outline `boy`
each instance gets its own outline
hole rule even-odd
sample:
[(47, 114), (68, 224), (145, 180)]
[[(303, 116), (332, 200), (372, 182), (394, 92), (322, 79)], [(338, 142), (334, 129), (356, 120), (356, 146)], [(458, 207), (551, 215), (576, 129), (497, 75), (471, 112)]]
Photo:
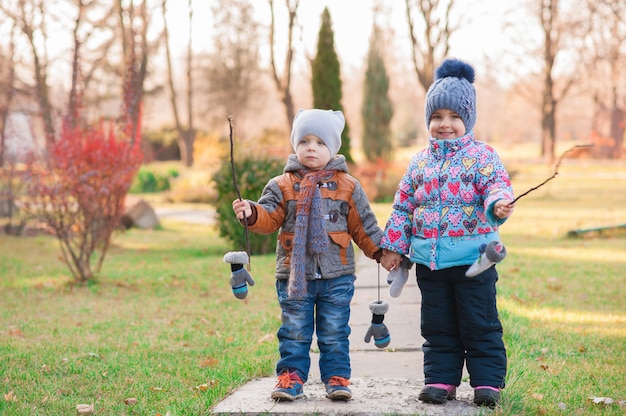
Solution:
[(341, 134), (346, 123), (341, 111), (313, 109), (299, 111), (294, 119), (290, 142), (295, 152), (289, 156), (283, 174), (270, 180), (266, 185), (259, 201), (233, 200), (233, 209), (240, 221), (246, 219), (251, 232), (267, 234), (279, 231), (276, 252), (276, 289), (281, 310), (282, 324), (278, 332), (280, 358), (276, 366), (278, 382), (271, 395), (272, 399), (292, 401), (303, 396), (303, 385), (308, 377), (310, 365), (309, 352), (315, 330), (320, 354), (319, 362), (321, 378), (326, 387), (327, 397), (332, 400), (349, 400), (353, 396), (348, 386), (351, 374), (348, 337), (350, 333), (349, 321), (351, 300), (354, 293), (355, 263), (352, 239), (366, 256), (380, 260), (382, 253), (379, 245), (382, 234), (365, 193), (357, 179), (349, 175), (345, 157), (337, 154), (341, 144)]

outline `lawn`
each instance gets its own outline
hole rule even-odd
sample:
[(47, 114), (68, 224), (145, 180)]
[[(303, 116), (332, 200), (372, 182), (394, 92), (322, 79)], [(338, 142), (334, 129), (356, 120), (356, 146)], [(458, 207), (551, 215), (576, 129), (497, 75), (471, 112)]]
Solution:
[[(605, 233), (601, 239), (596, 232), (583, 233), (581, 238), (567, 238), (567, 232), (626, 224), (626, 170), (623, 164), (611, 163), (572, 162), (564, 163), (555, 179), (519, 200), (514, 214), (500, 231), (509, 255), (499, 267), (499, 306), (505, 329), (505, 340), (509, 353), (509, 376), (502, 411), (506, 415), (582, 414), (623, 415), (626, 411), (626, 302), (626, 232)], [(516, 168), (513, 185), (518, 195), (552, 175), (550, 167), (524, 165)]]
[[(254, 295), (241, 302), (233, 297), (228, 282), (231, 270), (221, 259), (228, 248), (212, 226), (163, 221), (162, 231), (132, 230), (115, 236), (99, 280), (81, 289), (70, 285), (70, 274), (62, 262), (56, 240), (48, 236), (20, 237), (0, 236), (0, 395), (0, 415), (49, 415), (76, 414), (77, 404), (92, 404), (97, 415), (206, 415), (225, 394), (253, 377), (271, 375), (277, 355), (275, 334), (280, 318), (273, 283), (273, 255), (253, 256), (251, 264), (255, 280)], [(624, 415), (626, 408), (618, 402), (626, 400), (626, 235), (617, 232), (599, 237), (590, 232), (577, 239), (566, 237), (568, 231), (626, 224), (626, 169), (622, 163), (566, 161), (555, 179), (518, 201), (514, 216), (502, 227), (501, 236), (509, 255), (500, 266), (499, 304), (509, 356), (509, 374), (500, 415)], [(551, 176), (553, 169), (541, 164), (510, 163), (517, 195)], [(373, 206), (383, 225), (391, 206), (377, 203)]]

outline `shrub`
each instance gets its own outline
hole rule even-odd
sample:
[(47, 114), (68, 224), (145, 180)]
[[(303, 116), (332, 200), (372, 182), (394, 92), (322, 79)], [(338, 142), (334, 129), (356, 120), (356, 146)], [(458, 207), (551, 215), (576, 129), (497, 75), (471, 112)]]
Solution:
[[(213, 177), (217, 192), (216, 212), (220, 236), (227, 240), (234, 250), (245, 250), (244, 229), (235, 216), (232, 209), (232, 201), (239, 198), (233, 184), (232, 171), (230, 159), (224, 159), (220, 167)], [(247, 156), (242, 160), (235, 162), (235, 169), (237, 177), (237, 183), (243, 199), (257, 200), (261, 195), (263, 189), (268, 180), (282, 173), (284, 161), (276, 158), (254, 158)], [(277, 233), (263, 235), (248, 233), (251, 254), (267, 254), (275, 251)]]
[(61, 136), (50, 148), (45, 163), (34, 163), (29, 166), (28, 200), (25, 205), (30, 213), (53, 229), (59, 242), (64, 259), (78, 284), (83, 284), (91, 280), (100, 271), (113, 232), (120, 227), (125, 198), (132, 180), (143, 159), (140, 140), (130, 141), (125, 134), (116, 135), (112, 124), (107, 132), (102, 122), (95, 126), (82, 125), (74, 126), (64, 119)]
[(132, 193), (155, 193), (169, 190), (171, 188), (170, 179), (175, 178), (179, 176), (178, 171), (172, 168), (168, 170), (167, 174), (162, 174), (153, 172), (144, 167), (141, 167), (134, 179), (129, 192)]
[(20, 209), (18, 205), (20, 199), (25, 192), (26, 184), (24, 178), (25, 172), (12, 162), (5, 162), (4, 167), (0, 167), (0, 224), (5, 234), (12, 235), (21, 235), (26, 225), (26, 215)]

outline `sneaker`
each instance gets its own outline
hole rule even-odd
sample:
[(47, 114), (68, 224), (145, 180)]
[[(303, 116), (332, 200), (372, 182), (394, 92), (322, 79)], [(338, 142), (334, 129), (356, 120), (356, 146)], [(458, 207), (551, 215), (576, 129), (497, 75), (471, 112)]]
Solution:
[(294, 372), (284, 371), (278, 378), (278, 382), (272, 392), (271, 399), (281, 401), (279, 400), (293, 401), (303, 396), (303, 383), (300, 377)]
[(351, 391), (347, 386), (351, 383), (348, 379), (338, 376), (332, 376), (326, 384), (326, 397), (332, 400), (341, 400), (346, 401), (351, 399), (352, 395)]
[(482, 406), (487, 406), (493, 409), (500, 401), (500, 389), (496, 387), (488, 386), (479, 386), (474, 388), (474, 398), (473, 402), (477, 405)]
[(429, 403), (438, 404), (442, 404), (446, 402), (446, 400), (454, 400), (456, 397), (456, 386), (447, 384), (427, 384), (421, 391), (418, 397), (418, 399), (424, 402)]

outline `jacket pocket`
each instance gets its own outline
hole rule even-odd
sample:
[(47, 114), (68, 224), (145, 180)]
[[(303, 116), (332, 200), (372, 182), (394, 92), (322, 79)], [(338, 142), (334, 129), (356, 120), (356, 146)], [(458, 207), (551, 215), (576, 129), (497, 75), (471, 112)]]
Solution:
[(290, 265), (291, 255), (293, 249), (294, 239), (294, 233), (282, 232), (277, 237), (277, 239), (281, 245), (283, 253), (283, 259), (284, 257), (283, 264), (286, 265)]
[(337, 244), (339, 247), (339, 257), (342, 264), (348, 264), (347, 253), (348, 247), (350, 246), (352, 239), (351, 235), (346, 232), (342, 231), (340, 232), (329, 232), (328, 234), (333, 243)]

